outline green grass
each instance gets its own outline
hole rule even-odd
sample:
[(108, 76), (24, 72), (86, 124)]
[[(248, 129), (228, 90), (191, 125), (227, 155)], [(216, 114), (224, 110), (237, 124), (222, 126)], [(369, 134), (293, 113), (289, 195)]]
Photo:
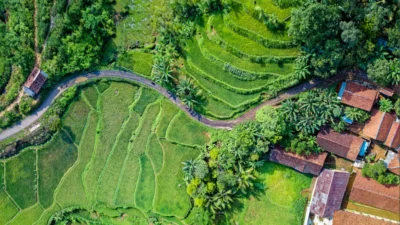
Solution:
[(199, 150), (172, 144), (162, 139), (161, 144), (164, 150), (165, 158), (164, 165), (162, 170), (156, 177), (156, 192), (154, 206), (156, 212), (166, 216), (175, 216), (182, 219), (188, 212), (190, 208), (190, 199), (186, 192), (186, 187), (183, 179), (182, 166), (181, 162), (198, 156)]
[(260, 73), (273, 73), (281, 75), (285, 75), (294, 72), (294, 65), (291, 63), (286, 63), (282, 65), (278, 65), (277, 63), (253, 63), (242, 59), (226, 51), (218, 45), (213, 42), (209, 40), (207, 36), (203, 35), (201, 49), (205, 52), (220, 60), (230, 64), (242, 70)]
[(164, 98), (161, 103), (161, 115), (159, 123), (157, 127), (156, 132), (157, 136), (162, 138), (166, 136), (166, 132), (172, 118), (179, 112), (179, 108), (173, 104), (168, 100)]
[(173, 119), (170, 124), (168, 128), (166, 137), (168, 141), (182, 144), (192, 146), (198, 146), (200, 147), (207, 143), (209, 138), (208, 137), (209, 133), (212, 129), (207, 127), (192, 119), (187, 116), (184, 112), (179, 112)]
[(159, 173), (161, 170), (163, 166), (163, 157), (164, 159), (163, 153), (164, 155), (163, 150), (156, 135), (154, 134), (153, 134), (149, 137), (146, 149), (146, 154), (150, 160), (151, 160), (154, 171), (155, 174)]
[(97, 147), (90, 163), (90, 167), (89, 167), (85, 177), (87, 184), (88, 195), (92, 198), (96, 195), (95, 194), (98, 179), (101, 173), (117, 137), (122, 125), (129, 115), (129, 111), (128, 107), (133, 103), (135, 94), (137, 90), (137, 87), (126, 83), (112, 83), (110, 87), (101, 95), (101, 116), (102, 114), (101, 123), (101, 130), (99, 130)]
[[(85, 184), (83, 179), (84, 175), (83, 175), (87, 165), (90, 162), (94, 149), (96, 130), (99, 118), (98, 114), (92, 111), (88, 117), (87, 126), (84, 133), (78, 152), (78, 159), (71, 169), (68, 174), (64, 175), (64, 180), (60, 184), (56, 197), (57, 202), (62, 205), (67, 207), (70, 206), (74, 206), (78, 205), (82, 207), (89, 207), (90, 204), (85, 191)], [(74, 196), (73, 198), (70, 196)]]
[(137, 207), (146, 212), (150, 212), (153, 208), (153, 201), (156, 183), (155, 182), (155, 176), (153, 168), (150, 160), (146, 155), (142, 155), (140, 158), (140, 173), (135, 194), (135, 203)]
[(44, 210), (40, 204), (35, 204), (35, 205), (21, 212), (13, 219), (11, 223), (8, 224), (13, 225), (32, 224), (38, 219), (38, 216), (42, 214)]
[[(224, 23), (222, 15), (217, 15), (210, 18), (208, 22), (209, 26), (213, 26), (215, 30), (217, 35), (228, 44), (236, 48), (240, 51), (247, 54), (251, 55), (260, 56), (274, 56), (279, 57), (292, 56), (296, 56), (300, 53), (297, 48), (284, 48), (286, 49), (278, 48), (267, 48), (263, 45), (248, 38), (242, 36), (234, 32), (227, 27)], [(211, 38), (214, 34), (209, 34)]]
[(136, 112), (132, 112), (129, 119), (121, 132), (122, 132), (115, 144), (113, 151), (110, 155), (108, 159), (98, 183), (97, 190), (97, 201), (101, 203), (105, 204), (111, 207), (115, 207), (114, 196), (115, 192), (117, 188), (118, 183), (119, 175), (122, 169), (123, 164), (122, 163), (126, 157), (128, 152), (128, 146), (130, 142), (133, 133), (139, 125), (139, 116)]
[(74, 143), (79, 144), (82, 133), (85, 126), (88, 114), (90, 110), (90, 108), (87, 104), (83, 99), (84, 98), (79, 98), (78, 100), (71, 105), (68, 111), (63, 119), (63, 130), (67, 131), (70, 137)]
[[(38, 149), (39, 189), (39, 200), (41, 205), (46, 208), (50, 206), (53, 202), (54, 191), (58, 185), (61, 179), (69, 168), (74, 164), (77, 159), (78, 150), (75, 146), (71, 141), (68, 136), (65, 132), (62, 131), (56, 134), (56, 135), (50, 143), (41, 149)], [(53, 165), (57, 165), (56, 167)]]
[(199, 46), (195, 40), (189, 44), (189, 56), (190, 62), (193, 66), (202, 70), (206, 74), (214, 80), (220, 83), (224, 83), (236, 89), (243, 89), (244, 91), (248, 90), (249, 91), (253, 89), (262, 88), (266, 84), (266, 80), (243, 81), (236, 78), (231, 74), (223, 70), (223, 68), (207, 59), (203, 56)]
[(140, 97), (133, 110), (141, 115), (142, 115), (147, 105), (157, 100), (159, 96), (159, 94), (153, 90), (148, 88), (143, 88), (142, 86)]
[(265, 25), (243, 11), (239, 11), (233, 11), (229, 13), (227, 19), (234, 24), (238, 26), (246, 29), (250, 31), (258, 34), (267, 39), (272, 40), (287, 41), (291, 41), (291, 39), (287, 34), (287, 32), (274, 32), (267, 28)]
[(260, 179), (263, 181), (267, 188), (264, 193), (260, 193), (247, 199), (241, 199), (242, 209), (233, 213), (230, 218), (230, 224), (237, 222), (240, 224), (245, 224), (254, 225), (258, 224), (275, 225), (293, 225), (302, 223), (306, 202), (305, 197), (300, 194), (302, 190), (309, 188), (311, 181), (311, 177), (300, 173), (290, 168), (275, 163), (267, 162), (261, 169), (259, 175)]
[(152, 54), (146, 53), (136, 50), (132, 50), (125, 53), (118, 58), (117, 63), (120, 66), (126, 69), (147, 77), (150, 77), (151, 75), (153, 61), (152, 57), (154, 56)]
[(134, 154), (130, 151), (124, 161), (124, 166), (119, 178), (120, 179), (118, 187), (115, 194), (115, 204), (119, 207), (133, 207), (135, 206), (134, 202), (134, 198), (135, 194), (137, 181), (139, 177), (140, 165), (139, 158)]
[(223, 88), (219, 85), (210, 81), (205, 78), (204, 79), (204, 74), (196, 69), (189, 66), (185, 66), (186, 70), (189, 76), (193, 78), (198, 84), (200, 86), (206, 91), (209, 93), (210, 97), (218, 98), (219, 99), (223, 101), (227, 104), (232, 107), (238, 107), (241, 105), (245, 104), (250, 101), (255, 101), (259, 98), (259, 94), (239, 94), (229, 90)]
[(29, 149), (19, 154), (17, 157), (12, 158), (6, 162), (6, 190), (16, 202), (20, 208), (24, 209), (35, 204), (37, 201), (37, 194), (35, 186), (37, 185), (36, 162), (36, 150)]
[(90, 85), (92, 86), (87, 87), (82, 91), (83, 93), (83, 95), (88, 102), (90, 106), (94, 109), (97, 109), (97, 100), (99, 96), (99, 93), (96, 86), (94, 85)]
[[(280, 21), (281, 19), (281, 21), (289, 17), (290, 17), (291, 13), (292, 7), (285, 8), (283, 9), (273, 3), (273, 0), (257, 0), (256, 2), (258, 6), (259, 6), (268, 14), (275, 14)], [(248, 7), (254, 8), (255, 7), (254, 2), (256, 1), (250, 0), (239, 0), (240, 2), (244, 4)], [(297, 0), (292, 0), (295, 1)]]
[(157, 117), (160, 111), (160, 104), (159, 102), (155, 102), (147, 107), (145, 113), (141, 122), (142, 123), (139, 131), (133, 142), (134, 152), (135, 155), (138, 156), (142, 155), (145, 151), (145, 150), (148, 140), (149, 135), (154, 131), (154, 124)]
[(18, 212), (19, 210), (17, 207), (7, 195), (4, 191), (4, 165), (1, 161), (0, 164), (0, 213), (1, 211), (0, 218), (0, 224), (4, 224), (8, 221), (12, 219)]

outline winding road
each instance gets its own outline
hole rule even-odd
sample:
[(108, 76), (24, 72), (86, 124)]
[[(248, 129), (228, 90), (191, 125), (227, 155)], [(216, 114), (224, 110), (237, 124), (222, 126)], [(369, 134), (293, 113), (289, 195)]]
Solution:
[(187, 115), (210, 127), (227, 129), (231, 129), (235, 125), (244, 121), (249, 120), (254, 118), (257, 111), (261, 108), (267, 105), (277, 105), (282, 101), (291, 97), (301, 92), (318, 87), (326, 86), (341, 79), (341, 76), (336, 76), (326, 80), (317, 79), (311, 80), (289, 89), (277, 96), (277, 97), (264, 102), (248, 111), (238, 118), (230, 120), (212, 120), (201, 115), (188, 108), (182, 103), (180, 99), (174, 96), (164, 88), (154, 83), (150, 80), (138, 75), (134, 73), (119, 71), (102, 70), (97, 72), (85, 73), (72, 77), (56, 86), (54, 90), (49, 94), (45, 100), (37, 110), (13, 126), (4, 130), (0, 134), (0, 141), (10, 137), (24, 129), (29, 127), (35, 123), (47, 110), (55, 99), (68, 88), (79, 83), (86, 81), (87, 79), (110, 78), (120, 78), (136, 82), (151, 88), (157, 91), (169, 99), (173, 103), (186, 112)]

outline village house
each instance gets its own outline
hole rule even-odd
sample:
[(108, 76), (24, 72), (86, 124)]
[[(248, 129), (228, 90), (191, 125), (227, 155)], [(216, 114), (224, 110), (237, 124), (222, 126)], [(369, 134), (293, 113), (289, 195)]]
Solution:
[(391, 152), (393, 151), (388, 151), (385, 159), (384, 162), (386, 166), (389, 171), (395, 174), (400, 175), (400, 155), (397, 153)]
[(320, 130), (317, 137), (317, 142), (320, 147), (326, 151), (330, 152), (341, 157), (354, 161), (356, 160), (358, 155), (364, 156), (367, 149), (369, 145), (369, 143), (360, 137), (349, 134), (336, 132), (329, 128), (325, 128)]
[(313, 154), (309, 156), (301, 155), (294, 153), (289, 152), (285, 150), (282, 147), (278, 146), (271, 151), (270, 157), (270, 161), (276, 162), (293, 168), (298, 171), (303, 173), (307, 173), (318, 176), (323, 166), (328, 154), (324, 152), (317, 155)]
[(358, 224), (367, 225), (392, 225), (396, 224), (382, 219), (374, 218), (370, 216), (367, 216), (350, 212), (341, 210), (339, 210), (334, 213), (332, 224), (333, 225), (354, 225)]
[(360, 170), (356, 170), (357, 172), (356, 176), (349, 198), (349, 200), (380, 209), (396, 213), (400, 213), (400, 185), (385, 185), (381, 184), (374, 180), (366, 177), (363, 177)]
[(320, 217), (325, 218), (329, 218), (333, 216), (334, 212), (340, 209), (341, 205), (346, 189), (350, 176), (350, 174), (346, 171), (323, 169), (319, 176), (318, 176), (314, 192), (311, 201), (310, 212)]
[(384, 143), (388, 147), (396, 149), (398, 152), (400, 148), (400, 122), (396, 121), (393, 121), (388, 135)]
[(40, 92), (40, 90), (45, 82), (48, 76), (48, 75), (39, 69), (40, 68), (35, 67), (32, 71), (24, 85), (24, 92), (28, 95), (32, 97), (33, 97)]
[(376, 90), (370, 89), (360, 84), (355, 82), (348, 81), (346, 82), (342, 82), (338, 95), (338, 99), (340, 99), (342, 103), (358, 108), (368, 111), (370, 111), (374, 105), (378, 98), (379, 94), (380, 93)]

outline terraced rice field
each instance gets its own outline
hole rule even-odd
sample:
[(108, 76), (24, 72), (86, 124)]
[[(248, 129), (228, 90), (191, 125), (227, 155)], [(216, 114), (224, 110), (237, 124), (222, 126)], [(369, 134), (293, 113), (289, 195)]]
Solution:
[[(47, 224), (51, 219), (55, 220), (62, 214), (67, 218), (82, 219), (86, 221), (119, 224), (149, 224), (149, 217), (170, 224), (179, 224), (189, 213), (192, 206), (183, 181), (181, 162), (198, 156), (201, 147), (207, 142), (211, 130), (192, 120), (166, 99), (153, 90), (130, 84), (113, 82), (109, 84), (101, 82), (96, 85), (90, 85), (83, 89), (78, 99), (69, 108), (63, 119), (62, 129), (47, 143), (42, 146), (26, 149), (15, 157), (0, 161), (0, 224)], [(64, 209), (78, 209), (70, 213), (63, 213)], [(90, 212), (96, 212), (95, 218)], [(185, 135), (181, 135), (183, 128)]]
[[(271, 98), (281, 91), (298, 83), (293, 77), (294, 67), (294, 61), (299, 54), (299, 48), (293, 43), (285, 30), (279, 31), (270, 30), (252, 15), (254, 6), (254, 1), (241, 0), (239, 8), (227, 14), (214, 14), (198, 21), (198, 33), (194, 40), (188, 41), (185, 64), (186, 73), (204, 90), (204, 94), (207, 100), (203, 110), (205, 115), (219, 119), (228, 119), (236, 116), (261, 100)], [(287, 24), (290, 22), (290, 8), (282, 9), (276, 6), (269, 0), (257, 2), (268, 13), (274, 13)]]

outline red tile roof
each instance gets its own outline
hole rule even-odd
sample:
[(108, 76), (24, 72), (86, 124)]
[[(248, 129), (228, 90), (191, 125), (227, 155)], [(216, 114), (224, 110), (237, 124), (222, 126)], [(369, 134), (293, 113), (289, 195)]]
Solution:
[(398, 174), (396, 175), (400, 175), (400, 155), (395, 153), (394, 158), (392, 158), (387, 167), (387, 169), (393, 173)]
[(392, 97), (394, 95), (395, 91), (396, 90), (384, 87), (381, 87), (379, 90), (380, 93), (389, 97)]
[(358, 155), (364, 140), (361, 138), (350, 134), (340, 133), (336, 132), (329, 128), (325, 128), (320, 130), (317, 137), (317, 142), (321, 148), (327, 151), (335, 154), (342, 157), (355, 161)]
[(40, 90), (45, 82), (47, 78), (47, 76), (41, 72), (39, 68), (34, 68), (26, 81), (24, 86), (28, 88), (34, 92), (34, 93), (38, 94)]
[(394, 225), (395, 223), (390, 222), (382, 220), (383, 219), (377, 219), (370, 216), (366, 216), (349, 212), (347, 211), (339, 210), (334, 213), (333, 220), (333, 224), (331, 225), (358, 225), (356, 224), (363, 225)]
[(316, 155), (304, 156), (289, 152), (285, 150), (282, 147), (278, 146), (271, 151), (270, 160), (293, 168), (303, 173), (309, 173), (315, 175), (319, 175), (322, 168), (327, 157), (327, 153), (326, 152)]
[(343, 171), (323, 169), (323, 170), (318, 177), (312, 200), (310, 208), (312, 213), (325, 218), (332, 217), (334, 212), (340, 209), (341, 205), (346, 189), (349, 179), (350, 175), (347, 171)]
[(377, 208), (396, 213), (400, 212), (400, 185), (385, 185), (381, 184), (374, 180), (370, 178), (363, 177), (360, 170), (356, 170), (358, 171), (350, 195), (349, 199), (353, 201), (357, 202)]
[(388, 135), (384, 143), (386, 146), (397, 149), (398, 148), (400, 147), (400, 123), (398, 122), (393, 122)]
[(382, 112), (376, 109), (373, 109), (371, 113), (371, 118), (366, 122), (364, 127), (363, 130), (363, 134), (371, 138), (381, 141), (385, 141), (388, 136), (390, 130), (393, 122), (396, 120), (396, 116), (394, 114)]
[(371, 110), (376, 100), (378, 95), (378, 91), (371, 89), (369, 89), (365, 87), (360, 84), (353, 82), (348, 82), (344, 91), (343, 95), (341, 99), (342, 103), (355, 107), (360, 108), (364, 110), (369, 111)]

